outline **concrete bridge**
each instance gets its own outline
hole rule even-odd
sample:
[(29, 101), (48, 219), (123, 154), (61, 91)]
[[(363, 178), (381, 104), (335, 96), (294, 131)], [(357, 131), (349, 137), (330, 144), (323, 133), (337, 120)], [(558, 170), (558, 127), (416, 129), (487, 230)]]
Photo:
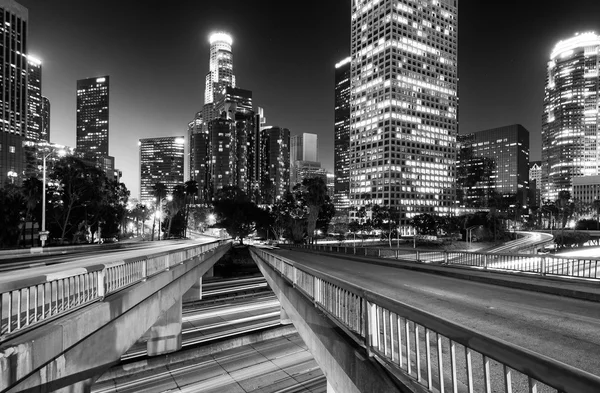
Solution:
[[(282, 305), (282, 322), (294, 325), (327, 377), (329, 392), (467, 392), (511, 391), (600, 392), (600, 311), (600, 270), (596, 258), (560, 258), (541, 255), (442, 252), (325, 246), (272, 250), (251, 247), (251, 254)], [(203, 244), (186, 243), (158, 253), (135, 251), (117, 260), (111, 255), (73, 264), (32, 269), (0, 277), (1, 310), (0, 351), (0, 392), (83, 392), (145, 333), (150, 337), (147, 350), (150, 356), (172, 352), (181, 348), (181, 302), (201, 297), (201, 278), (231, 246), (230, 242), (217, 241)]]

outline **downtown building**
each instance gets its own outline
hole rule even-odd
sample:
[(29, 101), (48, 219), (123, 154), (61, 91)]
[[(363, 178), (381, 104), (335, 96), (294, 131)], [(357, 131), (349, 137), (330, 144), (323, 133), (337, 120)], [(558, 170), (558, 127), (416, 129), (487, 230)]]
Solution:
[(415, 215), (426, 213), (444, 215), (452, 213), (455, 201), (457, 113), (458, 109), (457, 86), (457, 50), (458, 2), (454, 0), (429, 0), (416, 2), (411, 0), (352, 0), (351, 40), (350, 145), (350, 204), (356, 209), (369, 204), (385, 205), (398, 210), (402, 232), (408, 234), (410, 221)]
[(500, 198), (507, 202), (503, 205), (516, 204), (527, 207), (529, 196), (529, 131), (519, 124), (515, 124), (457, 136), (458, 147), (459, 151), (457, 162), (458, 182), (457, 190), (458, 202), (465, 207), (499, 207)]
[(96, 77), (77, 80), (76, 120), (76, 151), (78, 156), (86, 161), (91, 165), (95, 165), (109, 174), (115, 170), (114, 163), (114, 157), (109, 155), (109, 76)]
[(290, 189), (290, 144), (291, 138), (289, 129), (276, 126), (266, 126), (260, 130), (261, 140), (259, 153), (261, 157), (259, 161), (260, 170), (261, 174), (260, 178), (261, 190), (260, 198), (258, 202), (262, 204), (272, 204), (285, 195)]
[(302, 182), (302, 178), (299, 177), (299, 173), (301, 169), (300, 166), (306, 166), (305, 162), (310, 162), (309, 166), (313, 166), (318, 165), (319, 169), (321, 165), (318, 159), (318, 135), (311, 133), (303, 133), (301, 134), (290, 136), (290, 185), (292, 188), (297, 184)]
[(159, 182), (164, 184), (167, 190), (167, 194), (171, 194), (174, 186), (184, 184), (184, 150), (185, 140), (183, 136), (174, 136), (172, 137), (162, 137), (139, 139), (140, 175), (140, 203), (150, 206), (155, 205), (154, 196), (154, 186)]
[(600, 151), (598, 144), (598, 130), (600, 98), (599, 92), (600, 64), (600, 36), (592, 32), (587, 32), (558, 42), (552, 50), (547, 67), (542, 124), (542, 201), (557, 201), (559, 191), (569, 191), (573, 197), (574, 178), (600, 175), (599, 169)]
[(334, 189), (333, 200), (336, 211), (342, 211), (350, 207), (349, 193), (350, 175), (349, 169), (350, 155), (349, 151), (350, 145), (350, 100), (351, 56), (339, 61), (335, 66), (334, 118)]
[(0, 121), (0, 187), (8, 182), (20, 184), (24, 175), (27, 159), (24, 145), (28, 135), (28, 126), (27, 117), (29, 108), (28, 103), (28, 86), (27, 82), (28, 72), (27, 42), (28, 24), (28, 10), (14, 0), (0, 0), (0, 39), (3, 44), (1, 48), (0, 67)]
[(542, 174), (542, 165), (541, 161), (530, 161), (529, 166), (529, 206), (542, 206), (541, 196)]

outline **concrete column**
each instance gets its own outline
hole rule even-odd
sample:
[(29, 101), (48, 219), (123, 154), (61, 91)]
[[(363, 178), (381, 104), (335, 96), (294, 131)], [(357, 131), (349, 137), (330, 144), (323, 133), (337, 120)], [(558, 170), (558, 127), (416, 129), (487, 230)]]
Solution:
[(195, 301), (202, 300), (202, 282), (203, 278), (201, 276), (193, 285), (182, 297), (183, 302), (190, 302)]
[(167, 311), (163, 313), (149, 331), (149, 338), (147, 342), (147, 350), (148, 356), (155, 356), (176, 351), (182, 348), (182, 300), (178, 299)]
[(214, 265), (210, 267), (209, 270), (204, 273), (203, 277), (205, 277), (209, 278), (210, 277), (214, 277)]
[(333, 387), (329, 381), (328, 379), (327, 382), (327, 393), (336, 393), (336, 392)]
[(283, 325), (287, 325), (292, 324), (292, 322), (287, 313), (283, 307), (284, 306), (280, 306), (280, 323)]

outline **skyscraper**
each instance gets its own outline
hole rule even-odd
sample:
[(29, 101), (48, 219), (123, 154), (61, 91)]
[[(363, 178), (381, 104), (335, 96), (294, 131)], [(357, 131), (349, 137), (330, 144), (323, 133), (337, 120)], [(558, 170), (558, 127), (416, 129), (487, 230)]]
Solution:
[(529, 200), (528, 204), (531, 206), (541, 206), (541, 189), (540, 189), (542, 182), (542, 168), (541, 161), (530, 161), (529, 172), (529, 186), (530, 184)]
[(23, 174), (24, 166), (24, 157), (23, 142), (27, 135), (27, 114), (28, 104), (27, 99), (28, 95), (27, 76), (27, 54), (28, 10), (14, 0), (0, 0), (0, 27), (0, 40), (3, 44), (0, 49), (0, 106), (0, 186), (6, 181), (19, 182), (19, 176)]
[(263, 203), (271, 204), (284, 195), (290, 189), (290, 133), (289, 129), (275, 126), (268, 126), (261, 129), (261, 153), (262, 157), (261, 162), (262, 182), (261, 186)]
[(600, 50), (600, 36), (592, 32), (580, 34), (557, 43), (551, 53), (547, 68), (547, 73), (542, 120), (542, 199), (555, 201), (560, 191), (572, 191), (573, 177), (599, 175), (600, 150), (598, 146), (598, 130), (600, 98), (599, 92)]
[(154, 203), (153, 187), (159, 182), (165, 184), (169, 195), (172, 191), (174, 186), (184, 182), (184, 148), (185, 140), (183, 136), (176, 136), (174, 137), (167, 137), (147, 138), (139, 140), (140, 152), (140, 202), (144, 204), (150, 205)]
[(228, 34), (223, 32), (216, 32), (211, 34), (209, 38), (210, 48), (210, 52), (209, 71), (206, 76), (205, 87), (205, 104), (212, 103), (216, 100), (217, 96), (222, 93), (223, 89), (228, 86), (235, 87), (235, 77), (233, 73), (232, 37)]
[(27, 56), (28, 64), (28, 110), (27, 114), (28, 118), (27, 123), (27, 139), (38, 140), (42, 139), (48, 141), (48, 136), (43, 134), (42, 120), (43, 102), (41, 91), (42, 85), (41, 81), (42, 77), (42, 65), (41, 61), (31, 56)]
[(88, 159), (95, 160), (100, 156), (109, 156), (109, 77), (106, 76), (77, 80), (77, 93), (76, 134), (76, 151)]
[(358, 207), (371, 203), (390, 206), (399, 210), (402, 224), (407, 225), (413, 216), (423, 213), (449, 214), (455, 199), (455, 174), (457, 119), (457, 52), (458, 0), (352, 0), (351, 51), (350, 190), (351, 204)]
[(349, 207), (349, 172), (350, 122), (350, 71), (351, 57), (347, 57), (335, 65), (335, 91), (334, 114), (334, 193), (333, 199), (336, 210), (344, 209)]
[(290, 145), (289, 149), (290, 153), (290, 184), (292, 188), (297, 183), (301, 181), (298, 177), (298, 166), (300, 161), (308, 161), (320, 164), (318, 161), (318, 137), (316, 134), (308, 133), (304, 133), (296, 135), (290, 137)]
[(50, 102), (48, 98), (42, 95), (42, 139), (49, 141), (50, 139), (50, 110), (51, 112)]

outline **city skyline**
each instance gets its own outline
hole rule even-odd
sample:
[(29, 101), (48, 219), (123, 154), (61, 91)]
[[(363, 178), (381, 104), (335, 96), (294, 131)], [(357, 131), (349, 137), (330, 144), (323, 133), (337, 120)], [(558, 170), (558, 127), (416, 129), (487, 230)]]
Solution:
[[(214, 31), (226, 31), (232, 35), (236, 66), (236, 84), (254, 92), (254, 105), (264, 107), (267, 124), (289, 128), (293, 136), (305, 132), (319, 134), (319, 158), (328, 171), (333, 172), (334, 65), (350, 54), (350, 1), (308, 2), (308, 8), (319, 6), (320, 13), (310, 13), (311, 23), (306, 23), (306, 15), (288, 13), (286, 5), (273, 1), (254, 3), (235, 2), (225, 5), (182, 2), (177, 8), (149, 11), (132, 23), (130, 15), (140, 16), (134, 5), (108, 1), (92, 13), (89, 4), (67, 0), (52, 4), (37, 0), (20, 0), (29, 11), (29, 53), (42, 61), (44, 70), (42, 90), (52, 103), (52, 142), (75, 146), (75, 92), (77, 79), (107, 75), (111, 75), (111, 153), (115, 158), (115, 166), (123, 171), (123, 179), (133, 198), (138, 196), (139, 163), (136, 156), (129, 154), (139, 139), (184, 134), (189, 120), (202, 108), (206, 75), (208, 71), (209, 35)], [(593, 17), (600, 12), (600, 3), (580, 0), (569, 3), (570, 8), (553, 7), (554, 0), (540, 8), (533, 4), (513, 9), (504, 7), (491, 15), (478, 4), (461, 4), (458, 17), (459, 111), (459, 135), (518, 122), (531, 131), (531, 160), (539, 160), (541, 155), (541, 124), (546, 64), (554, 44), (579, 32), (592, 31), (600, 32), (600, 23)], [(257, 24), (253, 16), (263, 18), (264, 23)], [(156, 29), (156, 23), (164, 23), (163, 29)], [(226, 12), (233, 4), (237, 12)]]

